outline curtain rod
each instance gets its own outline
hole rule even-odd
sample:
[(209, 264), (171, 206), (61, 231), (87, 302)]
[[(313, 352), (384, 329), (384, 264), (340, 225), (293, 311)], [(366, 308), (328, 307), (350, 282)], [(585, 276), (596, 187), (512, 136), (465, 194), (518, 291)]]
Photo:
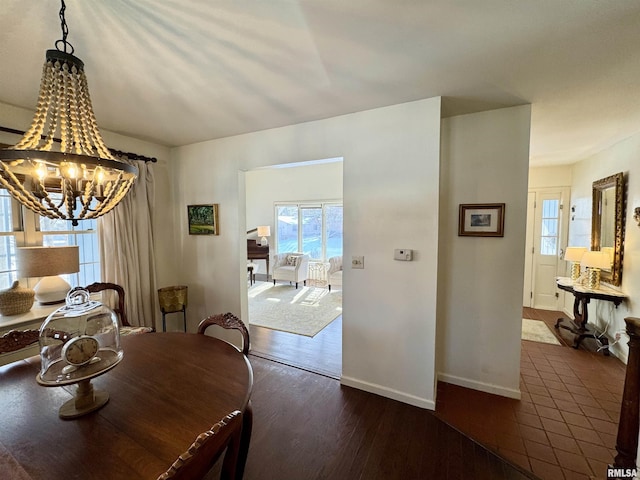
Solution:
[[(118, 150), (109, 148), (109, 151), (113, 154), (119, 156), (127, 156), (130, 160), (156, 163), (157, 159), (154, 157), (148, 157), (134, 153), (129, 152), (125, 152)], [(15, 129), (7, 127), (0, 126), (0, 131), (19, 135), (23, 136), (26, 132)], [(54, 138), (54, 142), (61, 143), (60, 139)], [(44, 139), (46, 137), (42, 136), (40, 137)]]

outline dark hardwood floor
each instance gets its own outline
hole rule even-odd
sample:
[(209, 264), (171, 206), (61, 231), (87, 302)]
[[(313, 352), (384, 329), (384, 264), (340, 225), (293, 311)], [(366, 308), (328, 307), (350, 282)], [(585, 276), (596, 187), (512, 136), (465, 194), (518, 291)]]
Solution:
[(254, 426), (244, 480), (317, 480), (321, 479), (342, 480), (392, 480), (463, 479), (486, 480), (536, 478), (531, 474), (511, 465), (436, 417), (433, 412), (341, 385), (337, 380), (249, 354), (254, 371), (254, 389), (252, 395)]
[(313, 338), (251, 325), (249, 326), (251, 339), (251, 355), (279, 362), (305, 370), (327, 376), (338, 380), (341, 376), (342, 354), (341, 334), (342, 330), (342, 316), (339, 316)]
[(369, 480), (488, 479), (536, 479), (534, 475), (504, 460), (437, 417), (433, 412), (341, 385), (338, 380), (341, 374), (342, 348), (341, 342), (342, 316), (338, 318), (313, 338), (250, 326), (252, 348), (249, 357), (254, 370), (254, 388), (252, 396), (254, 425), (249, 456), (244, 478), (248, 480), (305, 480), (310, 479), (353, 480), (358, 479)]

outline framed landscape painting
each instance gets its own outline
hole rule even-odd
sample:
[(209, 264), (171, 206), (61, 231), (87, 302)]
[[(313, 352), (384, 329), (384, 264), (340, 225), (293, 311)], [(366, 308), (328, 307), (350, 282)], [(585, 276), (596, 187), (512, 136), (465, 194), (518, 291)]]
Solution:
[(504, 227), (505, 203), (490, 203), (488, 204), (460, 204), (459, 209), (459, 221), (458, 236), (479, 236), (504, 237)]
[(190, 235), (219, 235), (218, 220), (218, 204), (210, 204), (208, 205), (191, 205), (187, 206), (188, 212), (188, 226)]

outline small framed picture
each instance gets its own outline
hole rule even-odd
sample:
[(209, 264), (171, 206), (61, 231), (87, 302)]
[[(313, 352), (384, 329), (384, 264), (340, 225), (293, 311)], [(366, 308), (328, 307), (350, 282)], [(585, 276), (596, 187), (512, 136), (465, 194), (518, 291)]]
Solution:
[(190, 235), (219, 235), (218, 216), (218, 204), (210, 204), (208, 205), (191, 205), (187, 206), (188, 214), (188, 227)]
[(458, 236), (479, 236), (504, 237), (504, 227), (505, 203), (489, 203), (487, 204), (460, 204), (459, 209), (459, 221)]

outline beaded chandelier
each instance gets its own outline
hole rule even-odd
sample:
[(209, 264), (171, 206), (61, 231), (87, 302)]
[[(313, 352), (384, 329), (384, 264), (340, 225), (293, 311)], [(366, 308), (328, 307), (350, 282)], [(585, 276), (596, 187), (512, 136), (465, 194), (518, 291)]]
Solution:
[(105, 145), (100, 134), (93, 111), (82, 61), (73, 55), (74, 48), (67, 40), (68, 30), (64, 14), (66, 9), (65, 2), (61, 0), (60, 18), (63, 38), (55, 42), (56, 50), (47, 50), (36, 112), (30, 127), (16, 145), (0, 150), (0, 184), (19, 202), (38, 214), (53, 219), (67, 219), (77, 226), (78, 220), (96, 218), (108, 212), (118, 204), (130, 189), (137, 176), (137, 168), (115, 159)]

